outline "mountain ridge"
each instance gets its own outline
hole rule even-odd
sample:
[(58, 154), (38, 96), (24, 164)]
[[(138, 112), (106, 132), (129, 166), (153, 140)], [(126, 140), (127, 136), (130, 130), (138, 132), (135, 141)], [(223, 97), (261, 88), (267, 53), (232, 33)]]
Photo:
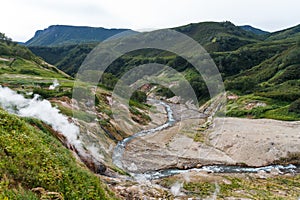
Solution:
[(270, 33), (270, 32), (262, 30), (262, 29), (257, 28), (250, 25), (244, 25), (242, 26), (238, 26), (241, 28), (245, 30), (253, 33), (259, 35), (265, 35)]
[(34, 36), (25, 43), (26, 46), (57, 46), (77, 44), (81, 43), (85, 43), (100, 42), (112, 36), (122, 33), (126, 35), (131, 34), (137, 33), (130, 29), (117, 29), (115, 28), (109, 29), (101, 27), (78, 26), (64, 25), (52, 25), (47, 28), (43, 30), (36, 31)]

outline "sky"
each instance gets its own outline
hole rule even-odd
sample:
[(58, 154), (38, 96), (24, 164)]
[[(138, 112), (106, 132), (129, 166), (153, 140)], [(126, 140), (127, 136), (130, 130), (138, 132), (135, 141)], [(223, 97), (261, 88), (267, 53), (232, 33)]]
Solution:
[(0, 16), (0, 32), (4, 33), (15, 41), (19, 41), (24, 42), (33, 37), (36, 30), (42, 30), (51, 25), (67, 25), (88, 26), (110, 28), (128, 28), (140, 31), (162, 28), (169, 28), (187, 24), (208, 21), (230, 21), (237, 25), (249, 25), (269, 31), (276, 31), (300, 24), (300, 0), (197, 0), (3, 0), (0, 4), (1, 9)]

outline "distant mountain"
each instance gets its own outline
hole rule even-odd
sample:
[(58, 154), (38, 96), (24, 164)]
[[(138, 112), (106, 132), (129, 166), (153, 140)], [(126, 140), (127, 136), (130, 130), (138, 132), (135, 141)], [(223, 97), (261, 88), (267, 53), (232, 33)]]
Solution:
[(257, 40), (261, 40), (259, 36), (251, 32), (245, 30), (239, 27), (228, 21), (224, 22), (208, 22), (194, 23), (179, 27), (174, 28), (175, 30), (185, 34), (191, 37), (202, 45), (203, 45), (206, 50), (210, 52), (215, 52), (228, 51), (235, 50), (244, 45), (256, 42)]
[[(224, 77), (237, 76), (240, 72), (248, 70), (281, 53), (299, 43), (300, 39), (300, 26), (293, 27), (282, 31), (263, 35), (253, 33), (253, 31), (245, 30), (245, 26), (243, 27), (236, 26), (230, 22), (201, 22), (173, 28), (175, 30), (185, 34), (197, 41), (209, 52), (216, 63), (219, 67), (221, 72)], [(87, 44), (73, 45), (54, 47), (48, 47), (30, 46), (29, 48), (31, 51), (70, 75), (75, 75), (82, 62), (88, 54), (97, 44), (93, 43)], [(179, 58), (173, 59), (176, 57), (170, 57), (170, 55), (158, 53), (154, 54), (152, 50), (149, 55), (144, 51), (139, 51), (140, 56), (139, 59), (129, 57), (135, 57), (130, 55), (122, 60), (123, 66), (114, 66), (116, 70), (111, 73), (118, 75), (113, 73), (120, 73), (126, 71), (127, 67), (131, 67), (137, 64), (152, 62), (153, 59), (162, 60), (161, 63), (166, 64), (182, 71), (189, 67), (187, 64)], [(256, 30), (254, 27), (250, 30)]]
[(75, 26), (57, 25), (53, 25), (43, 30), (39, 30), (35, 33), (34, 37), (25, 43), (26, 46), (57, 46), (77, 44), (81, 43), (85, 43), (100, 42), (114, 35), (122, 33), (126, 35), (137, 33), (129, 29), (111, 29), (99, 28), (83, 26)]
[(269, 40), (279, 40), (291, 38), (300, 37), (300, 23), (299, 25), (286, 29), (280, 31), (274, 32), (272, 33), (268, 39)]
[(248, 31), (258, 35), (265, 35), (271, 33), (251, 26), (249, 25), (245, 25), (243, 26), (238, 26), (241, 28), (246, 31)]

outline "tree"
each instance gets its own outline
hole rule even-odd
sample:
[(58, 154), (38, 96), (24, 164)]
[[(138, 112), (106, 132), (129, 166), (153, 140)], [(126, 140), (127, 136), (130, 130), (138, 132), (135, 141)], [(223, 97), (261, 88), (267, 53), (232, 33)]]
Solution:
[(299, 114), (300, 114), (300, 98), (298, 99), (292, 103), (291, 104), (289, 108), (289, 112), (293, 112)]
[(131, 100), (141, 103), (145, 103), (147, 100), (147, 96), (145, 92), (140, 91), (137, 91), (133, 92), (133, 93), (131, 97)]
[(0, 41), (2, 41), (11, 42), (12, 40), (12, 39), (7, 37), (5, 34), (0, 32)]

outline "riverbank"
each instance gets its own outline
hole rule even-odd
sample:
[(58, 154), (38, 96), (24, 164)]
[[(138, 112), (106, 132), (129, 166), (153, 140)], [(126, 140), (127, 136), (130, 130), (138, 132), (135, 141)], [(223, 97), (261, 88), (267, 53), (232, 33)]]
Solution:
[[(215, 118), (212, 125), (206, 130), (201, 128), (207, 121), (203, 118), (199, 119), (185, 119), (173, 126), (153, 134), (134, 139), (127, 144), (123, 157), (123, 163), (130, 172), (136, 173), (153, 172), (144, 174), (137, 174), (134, 179), (138, 182), (127, 182), (125, 187), (120, 181), (114, 189), (117, 193), (130, 198), (142, 199), (149, 196), (158, 198), (179, 199), (195, 198), (208, 199), (214, 199), (218, 198), (231, 200), (236, 199), (259, 199), (267, 197), (290, 199), (299, 198), (298, 188), (294, 186), (300, 183), (299, 169), (292, 165), (284, 166), (274, 166), (255, 168), (248, 168), (234, 167), (226, 172), (227, 167), (215, 166), (220, 164), (231, 165), (238, 165), (261, 166), (284, 161), (279, 158), (285, 158), (294, 153), (300, 153), (299, 138), (299, 132), (300, 122), (288, 122), (264, 119), (219, 118)], [(199, 168), (203, 165), (215, 165), (211, 168), (207, 167), (190, 170), (165, 170), (171, 168), (182, 169)], [(155, 173), (156, 170), (163, 170), (163, 172)], [(147, 177), (153, 178), (155, 180), (147, 180)]]
[[(176, 168), (182, 169), (195, 167), (199, 167), (205, 165), (234, 165), (239, 164), (256, 167), (272, 164), (281, 159), (300, 152), (300, 122), (288, 122), (265, 119), (251, 119), (229, 118), (216, 118), (212, 127), (202, 132), (198, 127), (205, 122), (203, 119), (190, 119), (184, 120), (165, 130), (133, 140), (127, 144), (123, 159), (126, 166), (135, 166), (131, 172), (139, 173), (161, 169)], [(195, 142), (195, 136), (201, 134), (202, 139)]]

